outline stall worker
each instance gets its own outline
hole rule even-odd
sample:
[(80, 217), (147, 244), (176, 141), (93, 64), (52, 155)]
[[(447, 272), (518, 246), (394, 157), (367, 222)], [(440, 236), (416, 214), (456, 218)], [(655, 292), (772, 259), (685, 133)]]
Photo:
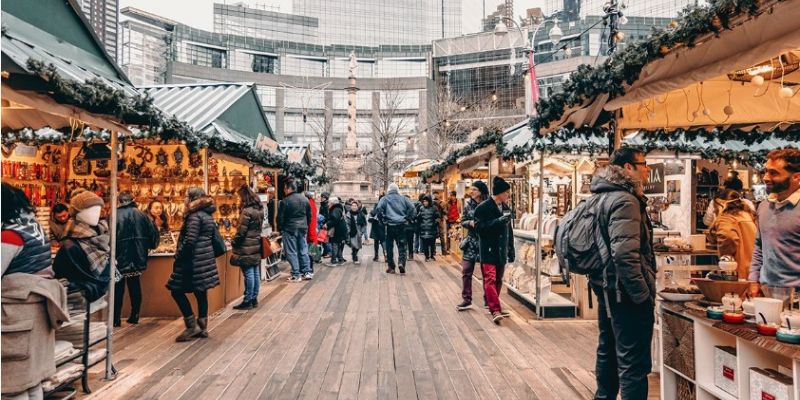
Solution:
[(748, 276), (754, 248), (756, 233), (755, 214), (743, 200), (739, 192), (727, 188), (717, 195), (716, 201), (720, 204), (720, 214), (709, 231), (709, 248), (717, 248), (720, 257), (730, 255), (737, 263), (737, 276), (742, 277)]
[(758, 232), (749, 276), (749, 280), (756, 283), (750, 289), (757, 293), (757, 284), (771, 285), (785, 287), (800, 287), (800, 258), (797, 253), (800, 248), (800, 178), (800, 149), (790, 148), (769, 152), (764, 174), (764, 182), (770, 196), (760, 204), (758, 211)]
[(50, 234), (50, 239), (54, 241), (60, 241), (64, 237), (70, 217), (68, 206), (62, 203), (57, 203), (51, 211), (51, 217), (49, 222)]
[(170, 232), (167, 212), (162, 202), (158, 200), (152, 200), (148, 205), (146, 211), (151, 220), (155, 225), (157, 229), (160, 233), (168, 233)]

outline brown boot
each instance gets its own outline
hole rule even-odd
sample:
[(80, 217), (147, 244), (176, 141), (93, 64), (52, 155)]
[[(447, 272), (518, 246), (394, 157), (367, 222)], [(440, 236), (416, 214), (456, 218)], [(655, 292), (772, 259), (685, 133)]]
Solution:
[(197, 321), (198, 326), (200, 330), (200, 332), (196, 335), (194, 336), (201, 338), (208, 338), (209, 336), (207, 330), (207, 324), (208, 320), (206, 316), (202, 318), (198, 318)]
[(184, 342), (192, 340), (195, 337), (201, 332), (201, 328), (197, 326), (194, 315), (189, 317), (184, 317), (184, 321), (186, 329), (176, 338), (176, 342)]

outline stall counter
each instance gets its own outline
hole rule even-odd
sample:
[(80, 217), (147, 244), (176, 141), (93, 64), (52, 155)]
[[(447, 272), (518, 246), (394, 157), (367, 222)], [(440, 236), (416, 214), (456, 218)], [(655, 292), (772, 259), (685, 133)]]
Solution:
[[(174, 255), (169, 253), (161, 253), (148, 256), (148, 265), (141, 277), (142, 295), (142, 304), (140, 312), (140, 318), (157, 317), (165, 317), (176, 318), (182, 316), (169, 291), (165, 286), (173, 270)], [(244, 289), (243, 278), (239, 267), (230, 264), (231, 251), (227, 251), (225, 255), (216, 259), (218, 273), (220, 281), (220, 285), (208, 291), (209, 315), (224, 308), (228, 304), (242, 296)], [(130, 316), (130, 304), (129, 297), (126, 287), (121, 315), (122, 320)], [(195, 311), (197, 310), (195, 296), (189, 295), (188, 297)]]

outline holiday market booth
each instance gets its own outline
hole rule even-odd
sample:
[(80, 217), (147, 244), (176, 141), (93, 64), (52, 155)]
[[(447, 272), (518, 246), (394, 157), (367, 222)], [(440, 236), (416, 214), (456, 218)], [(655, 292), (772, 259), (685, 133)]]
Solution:
[[(741, 316), (741, 297), (750, 286), (748, 282), (736, 282), (736, 272), (722, 271), (728, 264), (716, 262), (716, 251), (705, 251), (704, 228), (697, 218), (731, 170), (736, 170), (755, 201), (760, 195), (758, 172), (769, 149), (798, 145), (800, 114), (798, 55), (800, 48), (800, 4), (796, 1), (752, 1), (718, 1), (707, 7), (693, 7), (682, 18), (643, 42), (630, 44), (599, 66), (581, 66), (565, 84), (564, 92), (540, 102), (531, 127), (538, 136), (606, 138), (619, 147), (626, 140), (652, 151), (647, 157), (651, 172), (648, 194), (650, 214), (661, 216), (655, 223), (671, 235), (656, 244), (659, 267), (658, 290), (671, 289), (659, 294), (654, 343), (654, 364), (661, 373), (661, 397), (667, 399), (709, 399), (800, 398), (800, 346), (790, 343), (791, 327), (782, 329), (778, 339), (758, 332), (754, 320), (740, 324), (719, 321), (707, 308), (723, 300), (731, 316)], [(690, 277), (712, 270), (712, 279), (691, 280), (703, 289), (703, 296), (688, 285)], [(770, 296), (785, 299), (781, 292), (794, 291), (775, 287), (763, 291)], [(781, 324), (779, 310), (765, 322)], [(716, 291), (736, 292), (722, 300)], [(677, 303), (679, 297), (698, 300)], [(710, 255), (712, 262), (701, 261)], [(718, 278), (733, 275), (733, 280)]]

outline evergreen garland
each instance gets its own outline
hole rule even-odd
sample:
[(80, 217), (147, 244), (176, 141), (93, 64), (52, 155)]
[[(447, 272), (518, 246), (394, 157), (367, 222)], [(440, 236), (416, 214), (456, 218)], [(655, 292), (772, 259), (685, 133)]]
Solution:
[[(215, 136), (205, 135), (196, 131), (187, 124), (173, 116), (168, 116), (153, 105), (153, 99), (146, 95), (130, 96), (122, 90), (112, 88), (99, 79), (91, 79), (82, 83), (62, 77), (55, 66), (30, 58), (27, 62), (27, 69), (42, 78), (45, 83), (45, 89), (56, 102), (71, 105), (94, 113), (112, 116), (123, 124), (145, 126), (146, 130), (132, 129), (133, 134), (124, 138), (139, 139), (154, 137), (164, 141), (178, 141), (186, 145), (190, 151), (206, 148), (239, 157), (266, 168), (279, 168), (286, 175), (302, 178), (315, 176), (315, 169), (288, 160), (286, 156), (257, 149), (250, 143), (229, 143)], [(50, 128), (43, 128), (36, 131), (3, 132), (2, 140), (4, 145), (22, 142), (30, 144), (53, 143), (61, 143), (71, 137), (70, 132), (59, 131), (65, 134), (61, 136), (52, 133)], [(82, 135), (84, 140), (108, 140), (109, 134), (87, 128)]]
[(435, 175), (444, 172), (448, 167), (457, 163), (458, 159), (471, 154), (493, 144), (501, 155), (504, 150), (503, 133), (500, 129), (490, 129), (479, 135), (473, 143), (465, 147), (453, 151), (440, 163), (432, 165), (430, 168), (420, 174), (424, 181)]

